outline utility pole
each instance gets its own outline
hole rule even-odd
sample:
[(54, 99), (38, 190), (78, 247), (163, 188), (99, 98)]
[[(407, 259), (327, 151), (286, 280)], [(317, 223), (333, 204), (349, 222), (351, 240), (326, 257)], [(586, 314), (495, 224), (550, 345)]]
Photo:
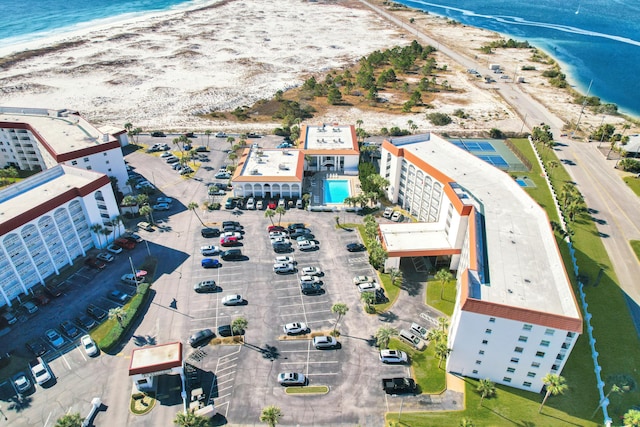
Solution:
[(586, 106), (587, 100), (589, 96), (593, 81), (593, 79), (592, 79), (589, 85), (587, 93), (583, 102), (581, 110), (573, 133), (572, 136), (575, 136), (575, 134), (578, 130), (580, 121)]

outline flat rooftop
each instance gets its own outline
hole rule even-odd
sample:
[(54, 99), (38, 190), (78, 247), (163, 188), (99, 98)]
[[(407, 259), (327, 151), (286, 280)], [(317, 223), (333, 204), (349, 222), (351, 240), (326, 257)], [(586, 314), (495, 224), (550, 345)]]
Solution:
[(240, 159), (233, 181), (240, 182), (296, 182), (301, 183), (303, 175), (304, 159), (304, 153), (297, 149), (275, 149), (249, 148), (244, 151)]
[(52, 156), (75, 152), (80, 150), (91, 149), (101, 145), (112, 144), (107, 148), (114, 148), (113, 143), (118, 141), (111, 135), (102, 132), (79, 115), (72, 112), (41, 109), (25, 109), (0, 107), (0, 117), (1, 127), (12, 127), (12, 123), (24, 128), (21, 124), (26, 124), (43, 139), (43, 143)]
[(508, 174), (490, 165), (464, 150), (433, 134), (426, 134), (390, 139), (392, 144), (418, 157), (455, 181), (460, 188), (472, 197), (473, 204), (484, 217), (487, 260), (489, 282), (480, 286), (480, 300), (571, 317), (581, 317), (546, 213)]
[(448, 250), (453, 249), (447, 239), (446, 233), (441, 225), (436, 223), (419, 223), (380, 224), (379, 228), (386, 245), (387, 251), (391, 253), (396, 251), (407, 252), (443, 250)]
[(358, 154), (359, 150), (354, 127), (350, 125), (331, 125), (326, 124), (315, 126), (305, 126), (303, 131), (305, 152), (309, 154), (319, 154), (322, 152), (330, 152), (325, 154), (329, 155), (334, 154)]
[(129, 370), (129, 375), (144, 374), (166, 370), (182, 366), (182, 342), (171, 343), (137, 349), (132, 350), (131, 360)]

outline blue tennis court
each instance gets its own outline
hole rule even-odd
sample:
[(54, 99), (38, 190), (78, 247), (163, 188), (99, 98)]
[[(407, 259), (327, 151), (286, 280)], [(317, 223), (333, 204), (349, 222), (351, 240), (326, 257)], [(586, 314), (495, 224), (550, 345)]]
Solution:
[(501, 156), (497, 155), (475, 155), (479, 158), (490, 164), (502, 169), (502, 168), (506, 168), (509, 166), (508, 164)]
[(517, 171), (523, 171), (527, 170), (520, 160), (516, 157), (503, 140), (490, 140), (468, 139), (448, 140), (454, 145), (474, 155), (484, 161), (502, 170)]

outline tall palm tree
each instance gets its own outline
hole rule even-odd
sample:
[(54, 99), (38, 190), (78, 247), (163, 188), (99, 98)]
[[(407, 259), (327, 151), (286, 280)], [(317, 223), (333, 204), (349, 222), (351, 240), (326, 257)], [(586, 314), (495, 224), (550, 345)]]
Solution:
[(285, 207), (281, 206), (277, 206), (275, 210), (275, 213), (279, 214), (278, 224), (280, 225), (282, 216), (286, 214), (286, 210)]
[(212, 130), (208, 129), (204, 131), (204, 133), (207, 137), (207, 141), (206, 144), (207, 150), (209, 147), (210, 135), (212, 134)]
[(476, 389), (479, 393), (481, 397), (480, 406), (482, 405), (484, 398), (490, 398), (496, 394), (496, 389), (494, 383), (489, 379), (481, 379)]
[(154, 224), (153, 214), (153, 211), (151, 207), (147, 205), (143, 205), (139, 210), (140, 215), (142, 215), (146, 217), (148, 221), (152, 224)]
[(437, 320), (444, 334), (445, 333), (446, 335), (446, 332), (449, 326), (449, 319), (445, 317), (439, 317)]
[(101, 235), (102, 233), (105, 237), (105, 242), (108, 246), (109, 242), (109, 235), (111, 235), (113, 231), (108, 227), (103, 227), (102, 231), (101, 229)]
[(231, 323), (232, 336), (233, 335), (240, 334), (247, 328), (248, 324), (248, 320), (244, 317), (239, 317), (234, 319)]
[(446, 342), (443, 340), (444, 341), (437, 342), (435, 348), (435, 355), (439, 360), (438, 368), (441, 368), (441, 363), (445, 360), (446, 360), (451, 351)]
[(388, 345), (391, 338), (398, 335), (398, 329), (388, 326), (381, 326), (376, 332), (375, 336), (378, 347), (382, 349), (387, 349)]
[(199, 204), (195, 202), (190, 202), (187, 207), (187, 208), (193, 212), (204, 228), (205, 226), (205, 225), (197, 213), (197, 211), (195, 211), (199, 208)]
[(269, 208), (265, 210), (264, 216), (267, 218), (269, 218), (273, 226), (274, 225), (273, 218), (274, 217), (276, 213), (273, 209), (269, 209)]
[(333, 329), (334, 334), (335, 334), (337, 326), (342, 316), (343, 316), (349, 311), (349, 307), (346, 304), (342, 303), (334, 303), (331, 308), (331, 312), (337, 314), (338, 316), (335, 324), (334, 325), (334, 331)]
[(125, 309), (122, 307), (115, 307), (110, 309), (109, 310), (108, 315), (110, 319), (114, 319), (119, 323), (120, 327), (124, 329), (124, 321), (126, 317), (127, 313)]
[(454, 277), (450, 271), (446, 269), (442, 269), (436, 273), (434, 277), (436, 280), (440, 281), (441, 285), (441, 290), (440, 297), (441, 301), (443, 299), (444, 287), (445, 283), (453, 279)]
[(543, 382), (546, 388), (546, 392), (543, 400), (539, 409), (540, 414), (546, 401), (550, 395), (554, 395), (563, 394), (568, 387), (565, 378), (557, 374), (549, 373), (543, 377)]
[(90, 230), (98, 237), (99, 243), (99, 248), (102, 248), (102, 244), (101, 239), (103, 227), (101, 224), (93, 224), (92, 226), (91, 224)]
[(229, 146), (233, 146), (234, 141), (235, 143), (235, 138), (230, 136), (228, 137), (227, 138), (227, 142), (231, 145)]
[(280, 408), (274, 405), (270, 405), (262, 409), (262, 411), (259, 420), (265, 423), (270, 427), (274, 427), (278, 423), (280, 418), (283, 416), (282, 412)]
[(311, 194), (307, 193), (306, 193), (302, 195), (302, 199), (304, 204), (305, 209), (309, 204), (310, 198), (311, 198)]
[(446, 341), (447, 334), (442, 331), (443, 330), (437, 329), (430, 329), (427, 335), (427, 340), (433, 342), (439, 342), (444, 340)]
[(81, 427), (82, 425), (83, 419), (79, 413), (68, 413), (59, 418), (58, 419), (54, 427)]
[(403, 273), (398, 269), (391, 269), (389, 273), (389, 275), (391, 282), (394, 286), (398, 286), (402, 283), (403, 279)]
[(120, 230), (120, 226), (125, 224), (124, 223), (124, 217), (120, 214), (113, 216), (111, 220), (114, 225), (114, 229), (115, 233), (114, 235), (114, 239), (118, 237), (118, 233)]
[(192, 410), (187, 412), (178, 412), (173, 422), (180, 427), (206, 427), (210, 425), (210, 419), (201, 415), (197, 415)]

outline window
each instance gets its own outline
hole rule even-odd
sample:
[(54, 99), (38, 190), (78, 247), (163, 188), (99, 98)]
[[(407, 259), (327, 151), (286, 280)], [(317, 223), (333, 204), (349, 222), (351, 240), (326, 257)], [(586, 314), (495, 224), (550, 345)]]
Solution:
[(86, 163), (87, 162), (89, 162), (89, 158), (87, 157), (86, 157), (82, 160)]
[[(105, 152), (103, 152), (103, 156), (107, 156), (107, 153)], [(108, 162), (107, 161), (107, 163), (108, 163)]]
[(529, 337), (523, 336), (519, 336), (519, 337), (518, 341), (521, 342), (527, 342), (528, 338)]
[(519, 363), (519, 358), (514, 358), (516, 357), (512, 358), (511, 358), (510, 362), (513, 363)]
[(492, 332), (492, 330), (490, 329), (486, 329), (485, 332), (487, 334), (491, 334)]
[(532, 372), (528, 372), (527, 375), (527, 377), (534, 378), (536, 375), (536, 373)]
[(550, 335), (550, 336), (554, 335), (555, 331), (554, 329), (547, 328), (545, 331), (545, 335)]
[(482, 362), (480, 360), (476, 360), (475, 363), (477, 365), (481, 365)]
[(523, 330), (530, 331), (532, 330), (532, 325), (528, 324), (524, 324), (523, 326)]
[(567, 332), (567, 337), (569, 338), (573, 338), (575, 334), (576, 333), (571, 332)]
[(511, 368), (507, 368), (507, 372), (509, 373), (513, 373), (515, 372), (515, 368), (509, 367)]
[(495, 319), (496, 321), (495, 317), (491, 317), (489, 320), (490, 323), (495, 323)]
[(540, 363), (536, 362), (532, 362), (531, 365), (531, 366), (535, 368), (539, 368), (540, 367)]
[(482, 344), (484, 345), (488, 344), (488, 340), (482, 340)]
[(515, 347), (514, 351), (518, 353), (522, 353), (523, 352), (523, 348), (521, 347)]
[(559, 369), (559, 365), (552, 365), (552, 368), (551, 369), (555, 371), (557, 371)]
[(92, 167), (91, 166), (87, 166), (86, 169), (87, 170), (92, 170)]
[(108, 159), (105, 163), (105, 164), (109, 164), (109, 160)]
[(485, 351), (484, 353), (484, 350), (480, 350), (479, 353), (480, 355), (484, 355)]
[(473, 369), (472, 374), (478, 374), (478, 370), (474, 370)]
[(550, 341), (544, 340), (542, 340), (540, 344), (541, 346), (548, 347), (550, 345)]
[(77, 161), (74, 160), (70, 163), (73, 165), (77, 165)]
[(543, 357), (545, 356), (545, 352), (537, 351), (536, 353), (536, 357)]
[(503, 382), (509, 383), (511, 382), (511, 378), (509, 377), (503, 377)]
[(531, 382), (524, 382), (523, 385), (525, 387), (531, 387)]

